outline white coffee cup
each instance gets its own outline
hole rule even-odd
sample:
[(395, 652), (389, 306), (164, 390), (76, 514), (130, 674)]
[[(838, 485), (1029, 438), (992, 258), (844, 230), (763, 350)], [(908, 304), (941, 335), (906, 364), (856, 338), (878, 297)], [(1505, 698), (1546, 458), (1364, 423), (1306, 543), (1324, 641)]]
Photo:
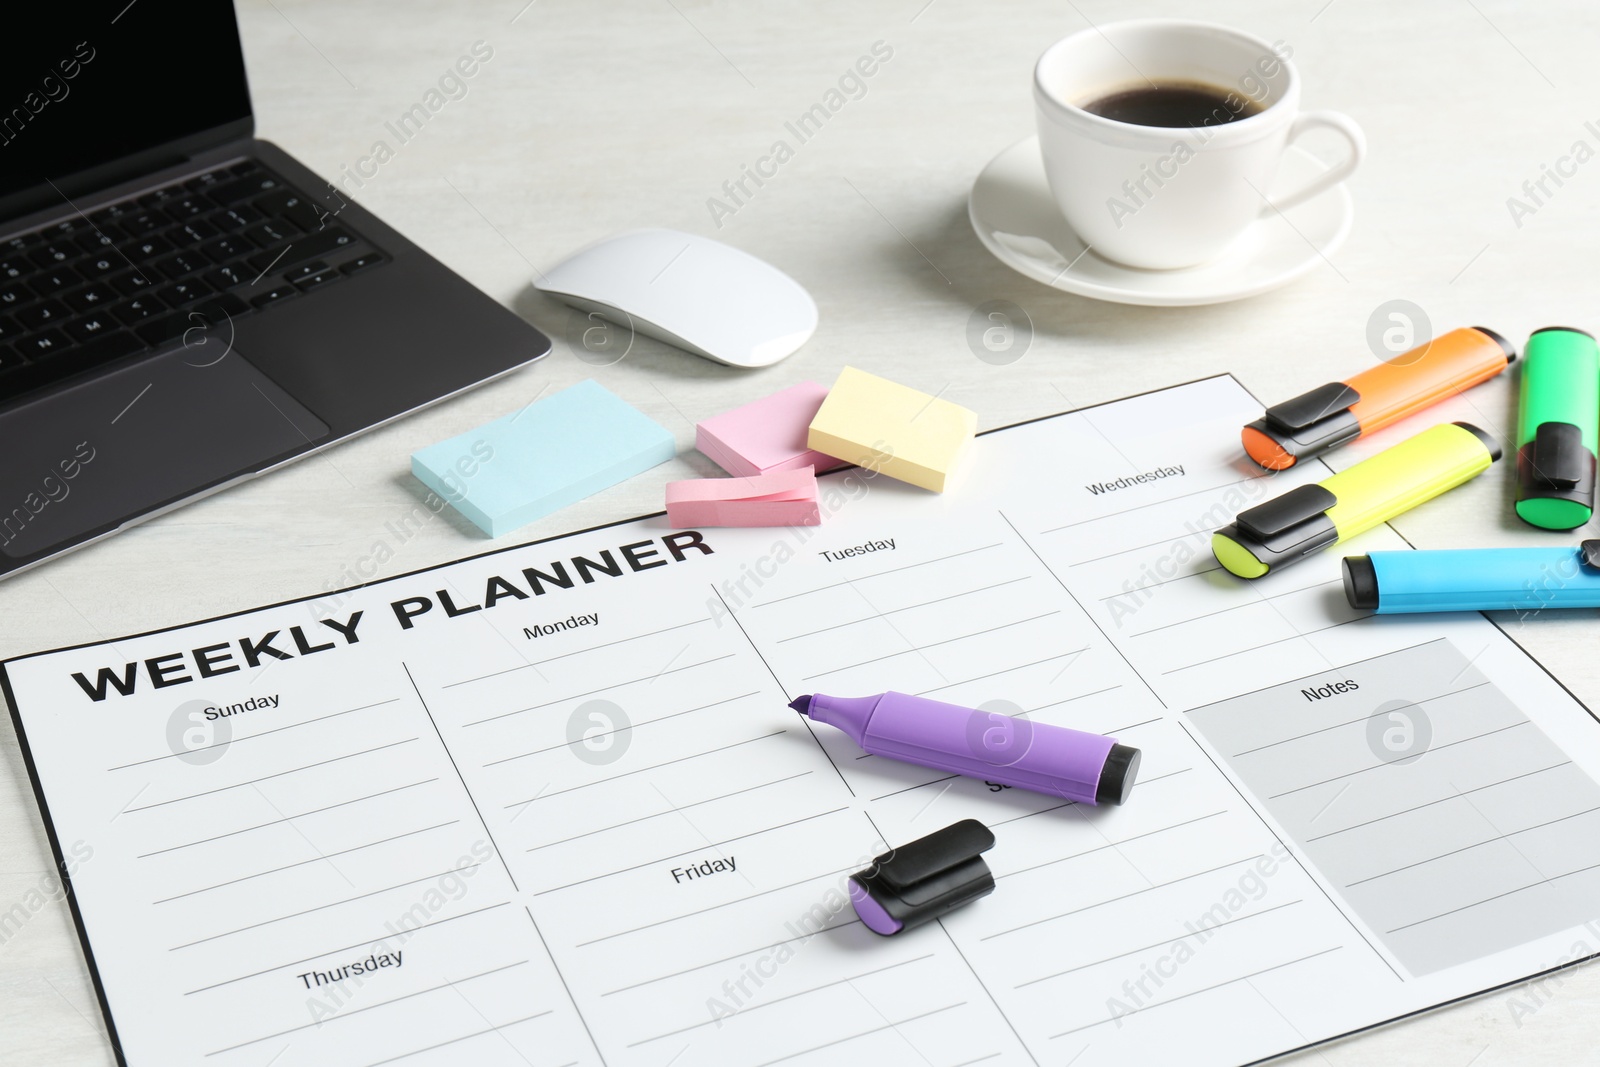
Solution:
[[(1117, 22), (1081, 31), (1050, 46), (1036, 63), (1033, 86), (1041, 153), (1053, 198), (1076, 233), (1096, 254), (1132, 267), (1171, 270), (1197, 265), (1220, 255), (1259, 218), (1308, 200), (1350, 176), (1366, 151), (1362, 130), (1351, 118), (1334, 111), (1300, 112), (1300, 76), (1289, 59), (1292, 48), (1218, 25), (1194, 21), (1155, 19)], [(1225, 105), (1233, 115), (1253, 104), (1257, 113), (1188, 129), (1135, 125), (1090, 113), (1082, 106), (1120, 91), (1175, 83), (1200, 84), (1231, 94)], [(1348, 140), (1347, 158), (1301, 188), (1284, 192), (1271, 187), (1280, 158), (1293, 140), (1313, 128), (1332, 128)]]

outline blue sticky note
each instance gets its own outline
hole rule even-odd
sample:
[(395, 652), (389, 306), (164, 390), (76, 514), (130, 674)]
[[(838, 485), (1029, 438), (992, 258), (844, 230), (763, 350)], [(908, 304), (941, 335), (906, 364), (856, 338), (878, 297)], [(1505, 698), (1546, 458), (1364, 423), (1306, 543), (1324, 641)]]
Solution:
[(668, 460), (676, 454), (673, 435), (593, 380), (586, 380), (498, 420), (415, 452), (411, 458), (414, 475), (491, 537), (500, 536)]

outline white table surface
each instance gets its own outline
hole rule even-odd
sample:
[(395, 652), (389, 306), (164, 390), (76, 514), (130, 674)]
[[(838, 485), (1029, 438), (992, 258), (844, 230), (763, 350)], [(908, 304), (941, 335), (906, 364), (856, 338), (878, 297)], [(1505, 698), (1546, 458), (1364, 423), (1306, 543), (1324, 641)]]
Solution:
[[(965, 0), (740, 4), (702, 0), (244, 0), (240, 15), (260, 132), (329, 177), (360, 159), (475, 41), (487, 42), (493, 57), (358, 193), (361, 201), (486, 291), (556, 337), (555, 353), (533, 368), (7, 582), (0, 589), (0, 657), (155, 628), (340, 586), (424, 493), (408, 472), (410, 451), (512, 411), (544, 391), (594, 377), (677, 434), (679, 458), (497, 542), (507, 544), (659, 509), (665, 481), (715, 472), (692, 448), (694, 421), (805, 378), (828, 382), (848, 362), (971, 406), (985, 429), (1227, 370), (1262, 397), (1277, 399), (1368, 366), (1367, 318), (1397, 297), (1421, 306), (1438, 329), (1483, 323), (1520, 342), (1542, 324), (1599, 327), (1600, 161), (1587, 162), (1518, 227), (1505, 201), (1583, 140), (1600, 149), (1600, 70), (1595, 62), (1600, 7), (1505, 0), (1217, 0), (1039, 0), (996, 4)], [(1207, 18), (1290, 43), (1304, 74), (1306, 106), (1342, 108), (1366, 127), (1371, 156), (1351, 183), (1357, 218), (1349, 243), (1293, 287), (1243, 302), (1192, 309), (1125, 308), (1058, 293), (1013, 273), (983, 250), (966, 221), (967, 189), (989, 158), (1033, 130), (1028, 74), (1043, 46), (1090, 23), (1143, 15)], [(563, 310), (530, 290), (529, 279), (587, 241), (640, 225), (713, 235), (776, 263), (813, 292), (822, 314), (817, 335), (791, 359), (764, 371), (737, 372), (641, 338), (621, 363), (598, 369), (573, 355)], [(1600, 970), (1585, 968), (1523, 991), (1504, 991), (1295, 1057), (1288, 1063), (1476, 1065), (1595, 1062), (1600, 1050)], [(0, 1063), (40, 1066), (114, 1062), (66, 905), (54, 901), (0, 946)], [(1510, 511), (1510, 466), (1396, 522), (1419, 547), (1560, 542), (1519, 526)], [(827, 126), (718, 229), (706, 205), (879, 40), (894, 54)], [(0, 913), (52, 876), (46, 838), (9, 719), (0, 728)], [(1596, 613), (1584, 611), (1505, 625), (1590, 707), (1600, 707)], [(1037, 332), (1025, 357), (1005, 367), (979, 361), (965, 339), (972, 309), (997, 298), (1022, 306)], [(394, 550), (380, 576), (440, 563), (491, 545), (448, 509)], [(1515, 421), (1512, 383), (1500, 379), (1476, 390), (1460, 413), (1503, 435)]]

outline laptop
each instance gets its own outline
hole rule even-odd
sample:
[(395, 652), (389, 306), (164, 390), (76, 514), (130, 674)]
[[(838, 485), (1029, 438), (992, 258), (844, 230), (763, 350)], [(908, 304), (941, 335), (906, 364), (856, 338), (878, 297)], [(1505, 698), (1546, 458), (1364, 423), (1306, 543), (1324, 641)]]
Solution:
[[(254, 123), (236, 19), (230, 0), (115, 0), (109, 3), (29, 5), (0, 34), (0, 575), (9, 576), (538, 360), (550, 351), (550, 341), (272, 143), (253, 138)], [(368, 133), (355, 130), (349, 144), (365, 143)]]

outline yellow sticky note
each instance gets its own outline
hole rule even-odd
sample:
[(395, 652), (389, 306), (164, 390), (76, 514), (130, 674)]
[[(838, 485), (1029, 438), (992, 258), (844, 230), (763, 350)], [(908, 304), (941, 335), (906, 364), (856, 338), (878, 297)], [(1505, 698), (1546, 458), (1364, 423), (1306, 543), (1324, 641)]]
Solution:
[(809, 427), (806, 447), (936, 492), (944, 492), (952, 472), (976, 433), (976, 413), (955, 404), (849, 366), (841, 372)]

